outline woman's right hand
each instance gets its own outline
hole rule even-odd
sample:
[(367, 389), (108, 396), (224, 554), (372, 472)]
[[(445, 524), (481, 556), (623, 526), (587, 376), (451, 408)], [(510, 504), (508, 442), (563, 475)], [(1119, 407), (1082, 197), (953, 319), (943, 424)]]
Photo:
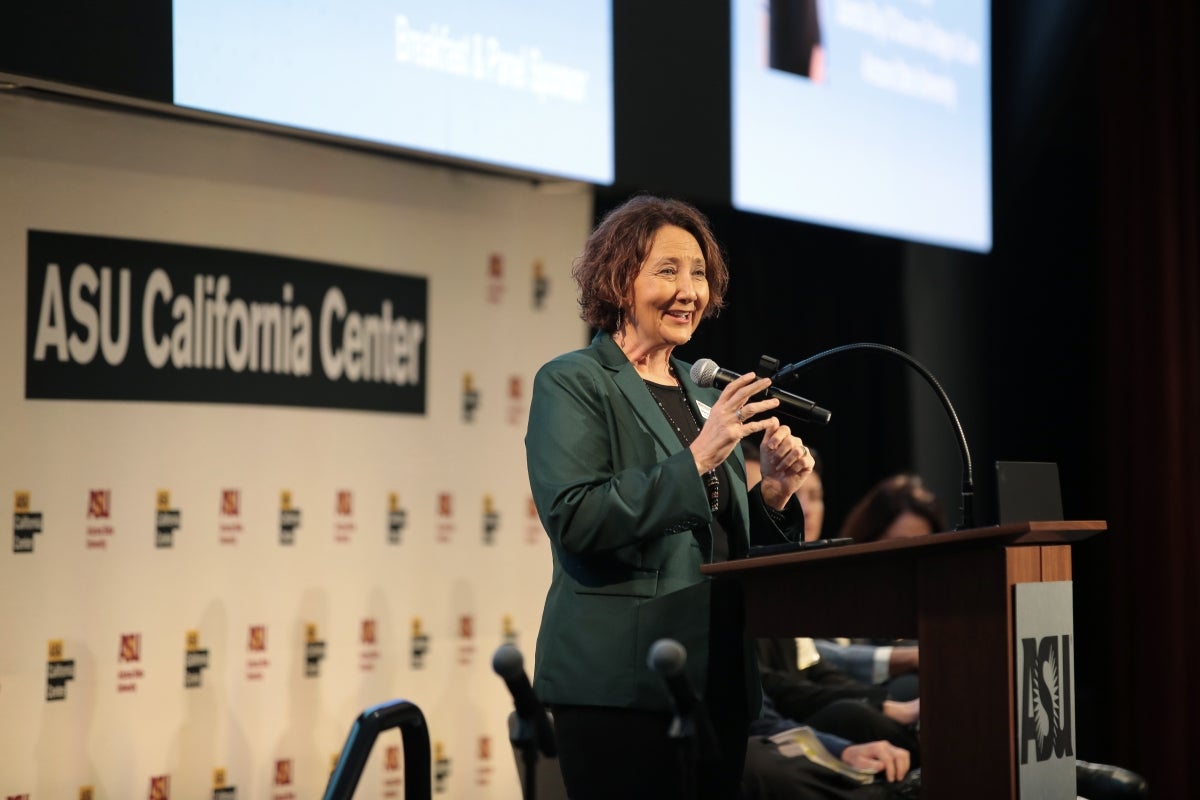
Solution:
[(781, 425), (776, 417), (751, 419), (757, 415), (775, 408), (779, 405), (779, 399), (772, 398), (751, 402), (752, 397), (766, 390), (771, 382), (769, 378), (757, 379), (752, 372), (740, 376), (725, 387), (715, 404), (711, 407), (709, 415), (696, 439), (690, 445), (699, 473), (703, 474), (714, 469), (724, 462), (742, 439), (749, 435), (762, 431), (772, 432)]

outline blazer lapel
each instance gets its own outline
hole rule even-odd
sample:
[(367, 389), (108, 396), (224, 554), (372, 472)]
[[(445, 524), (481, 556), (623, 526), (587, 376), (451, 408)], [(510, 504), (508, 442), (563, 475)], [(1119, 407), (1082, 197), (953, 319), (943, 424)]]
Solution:
[(646, 428), (671, 455), (683, 449), (682, 444), (632, 364), (607, 333), (600, 332), (593, 340), (592, 345), (596, 349), (602, 364), (614, 372), (614, 381)]

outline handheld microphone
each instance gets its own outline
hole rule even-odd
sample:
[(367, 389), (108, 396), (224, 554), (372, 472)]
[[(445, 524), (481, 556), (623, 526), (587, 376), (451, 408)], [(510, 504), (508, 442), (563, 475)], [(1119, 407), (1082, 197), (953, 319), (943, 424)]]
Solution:
[(505, 682), (513, 698), (517, 715), (522, 721), (533, 727), (538, 747), (542, 754), (549, 758), (557, 757), (557, 750), (553, 732), (546, 710), (536, 696), (523, 667), (523, 659), (519, 650), (513, 644), (503, 644), (495, 651), (492, 661), (493, 669)]
[[(765, 393), (766, 398), (774, 398), (779, 400), (781, 404), (774, 410), (802, 421), (826, 424), (830, 421), (831, 414), (829, 410), (817, 406), (815, 402), (791, 393), (772, 385), (768, 387)], [(723, 388), (741, 376), (729, 370), (723, 369), (710, 359), (702, 358), (694, 363), (690, 372), (690, 377), (698, 386)], [(761, 399), (760, 395), (754, 399)]]

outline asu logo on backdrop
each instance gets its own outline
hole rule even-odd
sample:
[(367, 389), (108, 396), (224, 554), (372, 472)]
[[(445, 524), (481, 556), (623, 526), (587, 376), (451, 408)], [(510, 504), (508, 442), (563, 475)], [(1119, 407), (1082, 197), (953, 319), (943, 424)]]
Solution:
[(517, 645), (518, 633), (515, 628), (512, 616), (509, 613), (502, 616), (502, 644)]
[(293, 506), (292, 493), (286, 489), (281, 491), (280, 502), (280, 545), (293, 546), (295, 539), (295, 532), (301, 523), (301, 510)]
[(398, 545), (401, 541), (401, 535), (406, 524), (407, 511), (400, 505), (399, 493), (395, 492), (389, 492), (388, 497), (387, 524), (387, 544)]
[(255, 625), (248, 628), (248, 650), (250, 654), (246, 663), (246, 676), (249, 681), (261, 680), (265, 675), (265, 670), (269, 665), (269, 659), (265, 657), (267, 646), (267, 627), (263, 625)]
[(201, 649), (199, 631), (191, 630), (185, 633), (185, 679), (184, 684), (185, 688), (199, 688), (202, 684), (202, 671), (209, 666), (209, 654), (207, 649)]
[(14, 496), (14, 504), (13, 553), (32, 553), (34, 549), (34, 535), (43, 532), (42, 513), (32, 511), (31, 496), (30, 491), (15, 491)]
[(474, 386), (474, 382), (472, 374), (468, 372), (463, 374), (462, 409), (462, 418), (464, 422), (470, 423), (474, 421), (474, 416), (480, 402), (480, 395), (478, 389)]
[(534, 545), (541, 543), (543, 540), (543, 531), (535, 501), (532, 496), (527, 496), (526, 509), (525, 540), (527, 544)]
[(493, 497), (489, 494), (483, 495), (483, 509), (482, 522), (483, 542), (486, 546), (494, 544), (495, 534), (499, 527), (500, 523), (500, 516), (494, 505)]
[(449, 778), (451, 772), (451, 761), (446, 752), (445, 747), (443, 742), (437, 741), (434, 748), (434, 791), (439, 793), (446, 792)]
[(248, 638), (248, 649), (253, 652), (264, 652), (267, 647), (267, 630), (266, 626), (260, 625), (249, 627)]
[(543, 306), (549, 290), (549, 281), (545, 275), (544, 265), (542, 259), (536, 259), (532, 265), (532, 297), (534, 309), (540, 310)]
[(1021, 639), (1024, 667), (1021, 679), (1021, 764), (1029, 763), (1029, 746), (1033, 744), (1036, 761), (1043, 762), (1053, 758), (1074, 757), (1072, 696), (1070, 653), (1070, 636), (1064, 635)]
[(305, 647), (304, 651), (305, 669), (305, 677), (319, 677), (320, 662), (325, 658), (326, 643), (319, 638), (318, 627), (315, 623), (307, 623), (305, 627)]
[(491, 740), (489, 736), (483, 735), (478, 738), (477, 745), (476, 786), (486, 786), (490, 784), (492, 776), (493, 768), (491, 763), (492, 753)]
[(335, 514), (334, 539), (338, 542), (349, 542), (355, 527), (353, 516), (353, 495), (351, 490), (337, 490), (335, 501)]
[(487, 276), (486, 295), (488, 303), (498, 304), (502, 301), (504, 290), (504, 259), (501, 253), (491, 253), (488, 258), (487, 267)]
[(89, 493), (87, 516), (90, 519), (108, 519), (111, 515), (111, 489), (91, 489)]
[(384, 753), (382, 789), (382, 798), (400, 798), (400, 790), (403, 785), (403, 779), (399, 774), (401, 770), (401, 750), (399, 745), (388, 745)]
[[(289, 758), (277, 759), (274, 763), (274, 786), (278, 788), (272, 795), (273, 800), (294, 800), (295, 795), (291, 790), (286, 788), (292, 785), (294, 778), (293, 761)], [(283, 791), (278, 790), (283, 787)]]
[(507, 384), (507, 404), (506, 413), (507, 423), (511, 426), (519, 426), (525, 418), (527, 410), (527, 404), (524, 397), (523, 383), (522, 376), (513, 374), (509, 376)]
[(94, 787), (89, 785), (79, 787), (78, 800), (95, 800), (95, 792)]
[(419, 617), (414, 617), (411, 626), (411, 665), (413, 669), (423, 669), (425, 657), (430, 647), (429, 637), (424, 631), (422, 621)]
[(227, 777), (225, 767), (218, 767), (213, 769), (213, 791), (212, 800), (236, 800), (236, 787), (227, 785)]
[(449, 492), (440, 492), (437, 497), (437, 515), (435, 539), (439, 542), (449, 542), (455, 530), (453, 510), (453, 495)]
[(377, 644), (378, 627), (375, 618), (366, 618), (361, 621), (360, 628), (360, 672), (372, 672), (380, 656)]
[(167, 489), (159, 489), (156, 493), (155, 524), (155, 547), (160, 548), (169, 548), (173, 547), (174, 535), (181, 524), (181, 511), (171, 508), (170, 493)]
[(86, 527), (86, 547), (90, 549), (104, 549), (107, 545), (107, 539), (114, 534), (114, 528), (109, 522), (112, 512), (112, 493), (110, 489), (89, 489), (86, 517), (89, 521)]
[(119, 656), (119, 661), (123, 663), (134, 663), (140, 661), (141, 649), (141, 633), (134, 633), (132, 634), (122, 634), (120, 639)]
[(165, 775), (153, 776), (150, 779), (148, 800), (169, 800), (170, 796), (170, 783), (169, 776)]
[(474, 620), (472, 615), (464, 614), (459, 616), (458, 625), (459, 646), (458, 651), (458, 663), (462, 665), (470, 665), (475, 651), (474, 638)]
[(143, 670), (136, 665), (140, 663), (142, 638), (141, 633), (129, 633), (120, 635), (118, 654), (118, 664), (123, 665), (117, 669), (117, 692), (122, 693), (136, 692), (138, 683), (144, 676)]
[(241, 494), (240, 489), (232, 488), (221, 489), (218, 530), (220, 544), (237, 544), (238, 536), (242, 531), (241, 512)]
[(65, 647), (62, 639), (49, 640), (48, 647), (47, 678), (46, 698), (47, 702), (65, 700), (67, 696), (67, 690), (66, 683), (75, 678), (75, 662), (65, 658)]

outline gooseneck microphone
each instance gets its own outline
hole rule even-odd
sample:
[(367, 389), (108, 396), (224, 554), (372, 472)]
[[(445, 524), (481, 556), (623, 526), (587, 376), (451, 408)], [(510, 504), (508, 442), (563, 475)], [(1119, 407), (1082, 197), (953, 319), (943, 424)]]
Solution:
[(552, 727), (545, 708), (536, 696), (523, 667), (523, 659), (519, 650), (513, 644), (503, 644), (495, 651), (492, 661), (493, 669), (505, 682), (513, 698), (517, 715), (523, 723), (533, 728), (533, 733), (538, 748), (545, 757), (552, 758), (557, 756), (557, 750)]
[[(817, 406), (815, 402), (783, 390), (774, 385), (768, 387), (765, 393), (765, 398), (774, 398), (780, 401), (779, 406), (774, 411), (784, 414), (802, 421), (826, 424), (830, 421), (831, 414), (829, 410)], [(698, 386), (723, 388), (741, 376), (731, 371), (720, 367), (712, 359), (702, 358), (694, 363), (690, 372), (690, 377)], [(757, 400), (765, 399), (760, 395), (753, 398)]]
[(839, 346), (816, 354), (800, 361), (785, 366), (777, 371), (773, 378), (775, 382), (782, 383), (794, 377), (814, 363), (849, 352), (860, 351), (876, 352), (899, 359), (918, 372), (935, 392), (954, 430), (959, 448), (962, 470), (960, 520), (956, 530), (973, 528), (975, 524), (973, 465), (966, 437), (961, 423), (947, 394), (939, 382), (928, 369), (909, 354), (890, 346), (871, 342), (861, 342)]

